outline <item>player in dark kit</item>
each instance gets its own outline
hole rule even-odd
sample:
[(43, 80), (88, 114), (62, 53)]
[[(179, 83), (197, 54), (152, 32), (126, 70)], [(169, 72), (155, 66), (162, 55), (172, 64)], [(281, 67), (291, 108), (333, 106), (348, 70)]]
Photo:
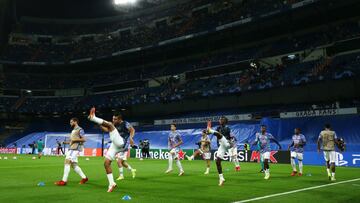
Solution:
[(57, 139), (56, 138), (57, 150), (57, 155), (60, 155), (60, 151), (62, 154), (65, 154), (63, 148), (62, 147), (62, 143)]
[(229, 141), (231, 137), (230, 134), (230, 128), (226, 126), (226, 124), (228, 120), (225, 116), (222, 116), (219, 120), (220, 125), (216, 130), (212, 130), (210, 125), (208, 123), (208, 127), (207, 129), (208, 133), (213, 134), (217, 137), (218, 145), (218, 149), (216, 153), (216, 164), (219, 176), (219, 186), (221, 186), (224, 184), (225, 180), (223, 176), (222, 169), (221, 161), (225, 158), (225, 154), (230, 148), (230, 143)]
[(148, 139), (146, 139), (143, 141), (142, 154), (142, 158), (150, 158), (150, 152), (149, 154), (150, 147), (150, 143)]
[(135, 134), (135, 130), (131, 124), (123, 119), (122, 115), (119, 113), (114, 114), (119, 120), (119, 122), (115, 127), (118, 131), (120, 135), (123, 139), (125, 144), (121, 150), (116, 156), (117, 163), (119, 168), (119, 172), (120, 174), (117, 180), (122, 180), (124, 179), (123, 170), (124, 167), (129, 170), (132, 174), (132, 178), (135, 178), (136, 174), (136, 169), (133, 169), (127, 162), (128, 152), (129, 148), (129, 144), (132, 143), (131, 146), (135, 145), (134, 144), (133, 138)]

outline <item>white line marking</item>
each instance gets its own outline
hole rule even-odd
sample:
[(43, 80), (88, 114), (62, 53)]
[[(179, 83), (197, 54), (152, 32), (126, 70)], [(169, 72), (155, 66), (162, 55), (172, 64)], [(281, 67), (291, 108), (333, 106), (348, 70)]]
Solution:
[(358, 181), (360, 181), (360, 178), (356, 178), (358, 179), (354, 179), (343, 181), (327, 184), (316, 186), (300, 189), (286, 192), (269, 195), (264, 196), (250, 199), (238, 201), (233, 203), (242, 203), (254, 201), (265, 199), (273, 197), (281, 196), (290, 194), (304, 191), (316, 189), (331, 186), (346, 183)]

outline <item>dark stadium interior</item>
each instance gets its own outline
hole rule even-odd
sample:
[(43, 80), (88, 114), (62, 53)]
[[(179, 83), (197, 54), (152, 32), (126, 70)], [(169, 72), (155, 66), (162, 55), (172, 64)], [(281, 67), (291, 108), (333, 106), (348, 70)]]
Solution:
[[(194, 25), (184, 23), (174, 26), (150, 28), (168, 32), (167, 36), (152, 35), (145, 30), (130, 35), (115, 37), (105, 40), (84, 37), (75, 44), (50, 42), (46, 37), (39, 37), (36, 42), (23, 44), (21, 36), (8, 45), (4, 46), (2, 58), (9, 64), (3, 66), (4, 82), (4, 93), (10, 97), (1, 98), (9, 103), (4, 110), (8, 112), (39, 113), (50, 114), (54, 112), (63, 113), (69, 111), (84, 111), (94, 104), (93, 100), (105, 100), (105, 108), (122, 107), (134, 116), (144, 115), (144, 109), (159, 109), (147, 107), (153, 103), (162, 102), (173, 106), (164, 112), (149, 112), (148, 116), (158, 116), (192, 110), (186, 107), (192, 107), (193, 97), (199, 98), (196, 102), (204, 101), (208, 107), (214, 110), (222, 107), (210, 104), (217, 98), (208, 99), (214, 95), (225, 95), (229, 102), (231, 108), (259, 105), (288, 104), (282, 97), (279, 101), (257, 103), (254, 90), (275, 92), (297, 88), (300, 92), (306, 90), (310, 84), (321, 89), (320, 81), (338, 79), (337, 83), (349, 89), (348, 93), (333, 91), (321, 91), (326, 95), (315, 98), (305, 98), (293, 102), (304, 103), (357, 99), (358, 95), (356, 89), (358, 82), (352, 79), (357, 72), (358, 54), (336, 56), (339, 52), (354, 50), (359, 44), (359, 20), (358, 13), (359, 3), (355, 1), (320, 1), (307, 6), (296, 12), (286, 11), (287, 4), (277, 1), (263, 1), (264, 11), (257, 8), (256, 12), (269, 12), (280, 6), (284, 7), (284, 12), (279, 12), (260, 21), (233, 27), (183, 41), (166, 44), (160, 46), (155, 44), (169, 38), (207, 30), (211, 21), (218, 25), (241, 19), (244, 15), (257, 16), (251, 9), (258, 2), (244, 1), (240, 3), (217, 1), (212, 3), (222, 5), (225, 11), (206, 16), (192, 12)], [(87, 23), (74, 24), (66, 18), (74, 18), (75, 13), (69, 11), (67, 16), (60, 16), (48, 9), (42, 12), (26, 11), (27, 1), (20, 1), (16, 4), (18, 15), (17, 22), (9, 36), (21, 35), (26, 38), (30, 33), (41, 34), (51, 33), (57, 36), (66, 29), (73, 31), (72, 35), (101, 30), (101, 26), (106, 26), (106, 34), (123, 26), (109, 20), (109, 24)], [(287, 62), (268, 63), (265, 59), (274, 56), (296, 53), (303, 59), (319, 46), (325, 46), (326, 54), (304, 63), (296, 58)], [(75, 97), (65, 98), (59, 103), (56, 91), (60, 89), (76, 89), (80, 90)], [(111, 56), (111, 53), (140, 46), (146, 47), (138, 51)], [(63, 17), (65, 22), (55, 23), (51, 31), (52, 18)], [(231, 15), (227, 15), (228, 11), (239, 7), (249, 7)], [(95, 12), (93, 16), (83, 16), (80, 12), (76, 18), (104, 17)], [(171, 80), (172, 76), (185, 75), (185, 81)], [(315, 75), (301, 81), (306, 74), (316, 71)], [(154, 87), (148, 87), (149, 80), (159, 84)], [(23, 93), (27, 89), (32, 90), (31, 96)], [(211, 82), (207, 79), (197, 80), (203, 77), (215, 78)], [(197, 1), (189, 7), (199, 5), (203, 1)], [(252, 102), (245, 103), (235, 101), (244, 99)], [(60, 3), (65, 7), (71, 2), (65, 1)], [(48, 6), (46, 2), (38, 1), (39, 5)], [(325, 7), (324, 12), (317, 12), (319, 7)], [(139, 29), (147, 22), (138, 22)], [(251, 61), (256, 63), (256, 68), (250, 66)], [(50, 96), (50, 98), (41, 100), (41, 96)], [(219, 22), (219, 15), (223, 18), (225, 22)], [(146, 39), (140, 38), (143, 34), (148, 34)], [(97, 2), (86, 4), (95, 7)], [(293, 103), (290, 94), (286, 99)], [(75, 60), (86, 58), (83, 63)], [(319, 95), (314, 89), (310, 94)], [(347, 50), (341, 49), (342, 42)], [(26, 18), (36, 16), (41, 19)], [(66, 109), (56, 109), (59, 105)], [(127, 41), (132, 43), (121, 46)], [(268, 7), (272, 3), (277, 3), (272, 7)], [(168, 77), (159, 80), (162, 75)], [(38, 104), (44, 108), (37, 109)], [(350, 43), (352, 48), (344, 44)], [(349, 39), (353, 41), (340, 42)], [(78, 9), (75, 3), (73, 8)], [(309, 85), (300, 85), (307, 82)]]

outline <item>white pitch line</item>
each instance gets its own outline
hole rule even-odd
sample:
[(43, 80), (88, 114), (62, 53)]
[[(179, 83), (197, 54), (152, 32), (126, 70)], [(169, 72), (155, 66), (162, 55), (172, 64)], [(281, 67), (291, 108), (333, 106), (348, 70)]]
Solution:
[(232, 203), (242, 203), (254, 201), (265, 199), (273, 197), (281, 196), (290, 194), (299, 192), (311, 190), (321, 188), (335, 185), (352, 182), (359, 181), (360, 181), (360, 178), (356, 178), (358, 179), (354, 179), (343, 181), (327, 184), (316, 186), (300, 189), (286, 192), (269, 195), (264, 196), (250, 199), (238, 201)]

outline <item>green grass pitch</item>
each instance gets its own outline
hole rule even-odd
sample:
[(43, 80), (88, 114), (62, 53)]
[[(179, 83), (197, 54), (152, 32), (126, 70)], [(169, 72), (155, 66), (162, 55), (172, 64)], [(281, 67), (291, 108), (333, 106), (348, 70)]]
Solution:
[[(212, 163), (210, 175), (204, 175), (205, 165), (204, 161), (182, 161), (185, 172), (184, 177), (178, 177), (176, 165), (172, 174), (163, 174), (167, 167), (167, 160), (144, 160), (130, 159), (129, 163), (137, 170), (137, 177), (132, 180), (130, 172), (125, 171), (125, 180), (117, 181), (118, 186), (113, 193), (106, 193), (108, 182), (103, 167), (103, 157), (91, 157), (87, 162), (84, 157), (79, 158), (79, 164), (89, 178), (89, 182), (83, 186), (78, 184), (80, 177), (71, 169), (68, 185), (64, 187), (55, 186), (54, 182), (61, 179), (63, 172), (63, 165), (64, 157), (45, 157), (33, 161), (29, 155), (17, 156), (17, 160), (13, 160), (11, 155), (0, 155), (2, 157), (7, 156), (8, 160), (0, 159), (0, 203), (33, 202), (37, 203), (44, 202), (50, 203), (59, 202), (83, 202), (87, 203), (96, 202), (105, 203), (126, 202), (121, 198), (128, 194), (132, 199), (128, 202), (171, 203), (234, 202), (284, 192), (331, 183), (327, 180), (325, 167), (315, 166), (304, 166), (304, 177), (290, 177), (291, 166), (283, 164), (271, 164), (271, 180), (263, 180), (263, 174), (258, 173), (260, 165), (256, 163), (242, 163), (241, 172), (235, 172), (233, 164), (228, 162), (223, 162), (224, 175), (227, 183), (222, 187), (218, 187), (218, 177), (214, 161)], [(255, 202), (328, 202), (360, 202), (360, 181), (346, 183), (265, 199)], [(336, 175), (337, 182), (360, 178), (360, 169), (354, 168), (338, 167)], [(115, 179), (119, 173), (117, 168), (113, 162), (113, 171)], [(41, 187), (36, 185), (40, 182), (45, 182), (45, 186)]]

